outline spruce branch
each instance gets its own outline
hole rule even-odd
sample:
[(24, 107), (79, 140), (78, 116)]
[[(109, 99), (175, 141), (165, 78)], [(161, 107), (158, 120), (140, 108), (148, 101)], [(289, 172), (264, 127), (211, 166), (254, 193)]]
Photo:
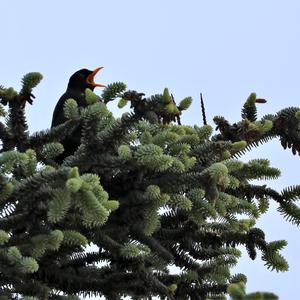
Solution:
[[(278, 136), (284, 148), (291, 147), (293, 154), (298, 152), (300, 109), (286, 108), (274, 115), (267, 115), (258, 120), (256, 105), (266, 101), (251, 94), (242, 108), (242, 120), (232, 124), (221, 115), (214, 118), (219, 133), (212, 136), (213, 127), (207, 124), (202, 94), (200, 95), (203, 126), (189, 126), (181, 123), (183, 113), (191, 105), (192, 97), (186, 97), (177, 105), (174, 96), (166, 87), (162, 93), (148, 97), (136, 91), (127, 91), (124, 83), (115, 83), (108, 86), (100, 97), (90, 90), (84, 90), (86, 102), (83, 108), (76, 98), (66, 100), (63, 109), (65, 122), (56, 127), (29, 135), (23, 105), (31, 98), (31, 91), (42, 78), (35, 72), (23, 77), (23, 86), (19, 94), (12, 88), (0, 87), (0, 103), (8, 106), (8, 122), (0, 125), (1, 152), (0, 164), (0, 292), (10, 300), (17, 295), (42, 299), (74, 299), (78, 296), (104, 296), (108, 299), (118, 299), (129, 294), (135, 299), (157, 296), (170, 299), (200, 299), (224, 297), (228, 292), (233, 298), (274, 297), (269, 293), (245, 294), (246, 277), (242, 274), (231, 275), (230, 271), (242, 254), (236, 247), (244, 245), (251, 259), (256, 259), (258, 250), (262, 252), (262, 258), (268, 268), (285, 272), (289, 266), (280, 252), (287, 245), (285, 241), (266, 241), (263, 230), (255, 227), (257, 219), (268, 210), (269, 202), (275, 201), (282, 216), (296, 225), (300, 224), (300, 209), (296, 204), (299, 194), (299, 186), (290, 186), (279, 192), (263, 184), (252, 184), (252, 180), (277, 179), (281, 172), (265, 159), (253, 159), (245, 163), (236, 158)], [(105, 104), (119, 97), (119, 108), (130, 102), (132, 111), (116, 119)], [(168, 269), (172, 264), (183, 270), (177, 274), (171, 274)], [(77, 140), (70, 154), (64, 152), (69, 143)], [(86, 245), (93, 245), (94, 250), (86, 252)], [(0, 105), (0, 117), (6, 113)], [(65, 154), (61, 161), (56, 159)], [(60, 290), (64, 295), (57, 295)]]
[(114, 82), (116, 83), (109, 84), (104, 90), (102, 94), (102, 98), (105, 104), (106, 103), (107, 103), (122, 95), (122, 94), (126, 89), (126, 85), (122, 82)]

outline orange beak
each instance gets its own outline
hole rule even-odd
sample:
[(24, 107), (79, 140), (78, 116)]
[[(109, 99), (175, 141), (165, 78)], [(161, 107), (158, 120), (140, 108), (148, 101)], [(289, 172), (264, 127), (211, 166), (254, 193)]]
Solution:
[(103, 69), (103, 67), (99, 67), (97, 68), (89, 75), (88, 76), (86, 79), (87, 83), (93, 86), (94, 87), (106, 87), (105, 85), (101, 84), (95, 83), (94, 78), (98, 72), (102, 69)]

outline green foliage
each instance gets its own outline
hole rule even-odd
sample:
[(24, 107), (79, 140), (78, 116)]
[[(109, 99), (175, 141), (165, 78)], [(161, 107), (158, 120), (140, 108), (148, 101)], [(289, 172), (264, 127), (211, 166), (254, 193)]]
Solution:
[(156, 231), (160, 228), (161, 225), (160, 220), (160, 216), (159, 216), (156, 208), (155, 208), (149, 207), (151, 208), (145, 209), (145, 213), (143, 223), (144, 226), (143, 231), (146, 236), (150, 236)]
[(37, 262), (34, 258), (30, 257), (22, 257), (18, 262), (18, 267), (20, 271), (20, 272), (25, 273), (34, 273), (38, 270), (39, 266)]
[(239, 282), (241, 283), (234, 283), (229, 285), (227, 289), (227, 291), (232, 298), (234, 300), (238, 299), (242, 299), (245, 294), (245, 287), (243, 282)]
[(63, 219), (68, 211), (70, 207), (71, 203), (71, 199), (69, 189), (64, 188), (66, 189), (57, 189), (53, 191), (53, 195), (52, 199), (49, 203), (48, 218), (49, 222), (54, 223), (56, 223)]
[(64, 238), (63, 232), (60, 230), (53, 230), (49, 235), (49, 236), (47, 240), (48, 244), (48, 248), (52, 250), (58, 250)]
[(254, 159), (249, 161), (247, 165), (245, 165), (243, 169), (245, 177), (246, 175), (248, 179), (275, 179), (279, 177), (281, 173), (279, 169), (275, 168), (269, 167), (270, 162), (268, 160), (264, 159)]
[(107, 113), (107, 109), (106, 105), (100, 102), (97, 102), (91, 105), (82, 110), (81, 115), (81, 116), (86, 118), (87, 119), (92, 118), (96, 116), (101, 116)]
[(31, 93), (32, 89), (36, 87), (40, 82), (43, 78), (42, 74), (41, 74), (37, 72), (30, 72), (32, 73), (27, 73), (22, 79), (22, 86), (21, 93)]
[(68, 178), (79, 178), (80, 174), (79, 176), (79, 171), (78, 167), (73, 167), (70, 171), (68, 175)]
[(8, 260), (13, 264), (15, 264), (18, 270), (22, 273), (34, 273), (38, 270), (39, 266), (37, 262), (34, 258), (30, 257), (23, 257), (21, 253), (17, 247), (13, 246), (8, 248), (7, 255)]
[(92, 191), (82, 191), (80, 194), (81, 197), (77, 199), (78, 203), (77, 205), (82, 212), (82, 216), (83, 220), (85, 226), (90, 227), (99, 226), (104, 224), (107, 220), (109, 213), (107, 209), (103, 206)]
[[(6, 116), (6, 112), (4, 106), (0, 104), (0, 117), (5, 117)], [(0, 96), (1, 94), (1, 89), (0, 91)]]
[(100, 97), (97, 95), (91, 90), (87, 88), (85, 91), (85, 97), (88, 104), (89, 105), (95, 104), (96, 103), (100, 101)]
[(177, 288), (177, 285), (176, 284), (172, 284), (168, 286), (168, 287), (172, 294), (174, 294)]
[(104, 101), (104, 103), (106, 103), (115, 99), (116, 98), (121, 96), (122, 94), (126, 89), (126, 85), (122, 82), (116, 82), (111, 84), (110, 84), (104, 89), (102, 94), (102, 98)]
[[(266, 267), (278, 271), (288, 271), (288, 264), (280, 252), (286, 245), (286, 241), (267, 241), (263, 231), (256, 227), (257, 219), (267, 212), (270, 203), (274, 201), (283, 217), (296, 225), (300, 225), (300, 209), (296, 203), (300, 195), (299, 185), (288, 187), (279, 192), (268, 187), (264, 180), (277, 179), (281, 171), (271, 165), (268, 159), (237, 160), (237, 157), (278, 136), (284, 148), (291, 148), (294, 154), (299, 152), (299, 108), (286, 108), (276, 114), (257, 119), (256, 104), (266, 102), (252, 93), (242, 108), (242, 120), (233, 124), (221, 116), (214, 117), (218, 132), (214, 134), (212, 125), (197, 126), (183, 125), (180, 119), (193, 100), (187, 96), (178, 105), (166, 87), (162, 93), (148, 97), (135, 91), (126, 91), (126, 86), (119, 82), (108, 85), (100, 97), (90, 90), (85, 91), (87, 105), (81, 108), (75, 99), (66, 100), (63, 110), (67, 121), (56, 128), (29, 135), (23, 106), (32, 102), (31, 90), (39, 81), (40, 76), (32, 74), (24, 76), (22, 92), (18, 93), (12, 88), (0, 88), (0, 116), (4, 115), (8, 103), (7, 122), (0, 125), (1, 152), (0, 157), (0, 292), (8, 299), (15, 297), (46, 299), (77, 299), (78, 295), (117, 299), (130, 294), (134, 299), (156, 297), (164, 299), (223, 299), (228, 294), (233, 299), (277, 299), (274, 294), (258, 292), (246, 295), (245, 286), (247, 279), (244, 274), (231, 275), (230, 271), (242, 254), (236, 247), (244, 245), (251, 259), (255, 259), (259, 249)], [(64, 150), (59, 141), (78, 137), (78, 148), (60, 164), (55, 160)], [(118, 105), (121, 109), (129, 102), (131, 111), (116, 119), (105, 104), (119, 97)], [(168, 270), (171, 265), (181, 269), (181, 273), (171, 274)], [(74, 135), (79, 125), (81, 137)], [(92, 244), (94, 252), (87, 251)]]
[(245, 103), (242, 110), (242, 117), (243, 119), (247, 119), (251, 121), (255, 121), (257, 117), (256, 100), (256, 93), (251, 93)]
[(149, 185), (146, 190), (146, 192), (147, 198), (148, 198), (155, 201), (159, 199), (161, 195), (161, 194), (159, 186), (155, 185)]
[(232, 146), (233, 151), (240, 151), (244, 149), (247, 145), (246, 141), (240, 141), (233, 143)]
[(3, 230), (0, 230), (0, 245), (2, 245), (8, 242), (9, 238), (8, 233)]
[(78, 118), (79, 114), (78, 106), (77, 102), (73, 99), (69, 98), (71, 99), (66, 100), (66, 101), (64, 105), (64, 116), (68, 119), (74, 119)]
[(163, 92), (162, 99), (165, 104), (168, 104), (172, 102), (172, 98), (169, 92), (168, 88), (165, 88)]
[(300, 197), (300, 185), (295, 185), (297, 186), (292, 186), (284, 188), (281, 194), (283, 198), (289, 201), (295, 201), (299, 199)]
[(236, 283), (243, 282), (245, 285), (247, 282), (247, 278), (244, 274), (238, 273), (239, 274), (234, 274), (236, 275), (232, 276), (231, 281), (231, 283)]
[(127, 145), (121, 145), (120, 147), (119, 145), (118, 152), (120, 159), (125, 160), (125, 161), (131, 158), (132, 156), (132, 154), (129, 146)]
[(109, 200), (102, 203), (102, 204), (106, 210), (113, 211), (117, 210), (119, 207), (119, 202), (116, 200)]
[(22, 255), (17, 247), (13, 246), (8, 249), (7, 256), (10, 262), (15, 263), (20, 261), (22, 257)]
[(62, 243), (67, 245), (70, 246), (86, 246), (88, 242), (87, 238), (80, 233), (76, 231), (72, 230), (66, 230), (68, 231), (63, 231), (63, 239)]
[(273, 122), (270, 120), (264, 120), (264, 121), (261, 126), (261, 130), (263, 134), (264, 132), (264, 134), (270, 131), (273, 127)]
[(261, 214), (262, 214), (266, 213), (269, 207), (269, 199), (267, 198), (262, 198), (259, 201), (259, 203), (258, 207)]
[(129, 243), (123, 246), (120, 252), (121, 256), (128, 258), (132, 258), (149, 254), (151, 250), (146, 246), (141, 244), (137, 244)]
[(187, 97), (185, 98), (180, 102), (179, 107), (180, 110), (187, 110), (190, 106), (192, 102), (192, 97)]
[(5, 89), (1, 89), (0, 94), (1, 97), (6, 99), (10, 100), (14, 99), (17, 95), (18, 94), (16, 90), (13, 88), (12, 87)]
[(237, 171), (243, 168), (244, 167), (244, 163), (242, 161), (236, 160), (228, 160), (224, 162), (224, 164), (227, 168), (229, 172), (232, 172)]
[(189, 211), (191, 210), (193, 205), (191, 201), (191, 200), (184, 196), (183, 195), (175, 194), (176, 195), (172, 195), (170, 200), (169, 203), (175, 207), (180, 208), (180, 209)]
[(248, 294), (246, 294), (245, 289), (244, 283), (242, 282), (237, 282), (239, 283), (234, 283), (229, 285), (227, 289), (227, 291), (231, 297), (232, 300), (277, 300), (278, 298), (275, 294), (266, 292), (256, 292)]
[(17, 151), (6, 151), (8, 152), (3, 152), (0, 157), (0, 166), (1, 172), (5, 173), (9, 173), (12, 172), (12, 171), (16, 165), (21, 165), (21, 164), (26, 162), (27, 157), (25, 153), (21, 153)]
[(175, 104), (174, 103), (170, 103), (166, 105), (165, 108), (166, 111), (171, 114), (179, 114), (179, 110)]
[(1, 188), (0, 199), (0, 203), (7, 199), (11, 194), (14, 188), (14, 186), (12, 182), (5, 182), (7, 183), (3, 183)]
[(265, 265), (266, 265), (268, 269), (279, 271), (288, 271), (289, 267), (288, 263), (282, 255), (277, 252), (287, 245), (287, 242), (283, 240), (280, 241), (276, 241), (269, 243), (268, 242), (267, 248), (264, 252), (262, 256), (262, 260), (265, 261)]
[(47, 159), (52, 159), (59, 155), (59, 154), (63, 153), (64, 149), (63, 145), (59, 143), (48, 143), (43, 146), (42, 152), (43, 156)]
[(163, 149), (160, 147), (156, 145), (152, 144), (146, 144), (148, 145), (143, 145), (139, 146), (135, 154), (135, 157), (137, 161), (138, 165), (144, 166), (150, 169), (162, 172), (168, 169), (172, 166), (173, 162), (172, 157), (168, 155), (163, 154)]
[(37, 155), (35, 151), (36, 150), (31, 149), (27, 149), (25, 153), (27, 156), (27, 158), (25, 163), (22, 167), (27, 176), (29, 176), (33, 175), (36, 171), (38, 166)]
[(221, 184), (225, 182), (228, 174), (228, 169), (225, 164), (218, 162), (220, 163), (215, 163), (211, 165), (208, 169), (209, 173), (213, 180)]
[(123, 98), (121, 98), (118, 103), (118, 107), (121, 108), (125, 107), (127, 104), (128, 102), (129, 101)]
[(74, 193), (78, 192), (81, 187), (82, 187), (83, 181), (79, 178), (71, 178), (66, 182), (66, 186), (67, 188), (70, 192)]
[(213, 131), (213, 130), (212, 126), (208, 125), (205, 125), (201, 127), (199, 127), (196, 125), (195, 124), (194, 128), (196, 132), (200, 139), (201, 140), (207, 140), (211, 135)]

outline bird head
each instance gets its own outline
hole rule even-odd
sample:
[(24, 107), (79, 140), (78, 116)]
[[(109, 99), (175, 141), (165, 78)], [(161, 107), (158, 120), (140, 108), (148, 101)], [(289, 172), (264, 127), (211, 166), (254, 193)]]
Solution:
[(76, 89), (83, 90), (83, 91), (87, 88), (94, 90), (95, 87), (105, 87), (105, 85), (101, 84), (95, 83), (94, 78), (96, 75), (103, 67), (99, 67), (92, 71), (87, 69), (82, 69), (76, 72), (71, 76), (69, 80), (68, 89)]

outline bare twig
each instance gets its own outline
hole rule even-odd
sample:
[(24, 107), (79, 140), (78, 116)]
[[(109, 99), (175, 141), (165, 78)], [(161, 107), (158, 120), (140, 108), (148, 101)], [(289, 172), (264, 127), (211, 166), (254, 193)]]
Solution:
[(205, 125), (207, 125), (205, 110), (204, 103), (202, 95), (202, 93), (200, 93), (201, 107), (202, 111), (203, 123)]

